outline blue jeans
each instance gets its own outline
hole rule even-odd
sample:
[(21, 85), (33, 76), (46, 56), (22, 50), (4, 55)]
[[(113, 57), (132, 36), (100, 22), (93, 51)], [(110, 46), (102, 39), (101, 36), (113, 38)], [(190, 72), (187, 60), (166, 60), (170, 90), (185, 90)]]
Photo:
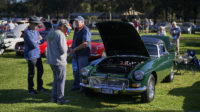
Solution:
[(88, 62), (89, 56), (77, 56), (78, 70), (78, 74), (77, 72), (78, 76), (77, 74), (77, 81), (79, 78), (79, 84), (78, 82), (79, 85), (78, 86), (80, 87), (80, 83), (82, 82), (82, 78), (80, 74), (80, 70), (84, 67), (88, 65)]
[(80, 88), (79, 84), (80, 84), (79, 76), (78, 71), (78, 70), (74, 71), (73, 72), (74, 79), (73, 88)]
[(54, 99), (58, 101), (60, 101), (64, 100), (64, 91), (65, 87), (66, 71), (66, 66), (62, 66), (50, 65), (53, 72), (54, 79), (53, 84), (52, 95), (52, 99)]

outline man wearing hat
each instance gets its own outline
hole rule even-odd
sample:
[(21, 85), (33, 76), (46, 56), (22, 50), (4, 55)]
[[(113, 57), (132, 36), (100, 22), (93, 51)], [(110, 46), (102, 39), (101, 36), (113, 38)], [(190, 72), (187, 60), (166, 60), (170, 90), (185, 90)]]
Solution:
[(75, 75), (74, 78), (74, 84), (72, 90), (76, 90), (80, 88), (80, 91), (82, 91), (82, 90), (79, 85), (82, 80), (81, 78), (80, 71), (82, 68), (88, 65), (88, 59), (90, 55), (91, 45), (91, 34), (88, 27), (84, 24), (84, 18), (81, 16), (79, 16), (75, 18), (75, 23), (76, 27), (74, 33), (73, 41), (72, 45), (72, 49), (70, 51), (73, 56), (73, 57), (77, 62), (78, 67), (77, 68), (77, 74), (73, 74)]
[[(43, 72), (43, 67), (42, 60), (40, 54), (40, 50), (39, 45), (42, 41), (43, 42), (42, 38), (38, 31), (36, 30), (38, 26), (38, 24), (41, 24), (41, 22), (39, 18), (35, 16), (33, 16), (29, 18), (29, 27), (25, 30), (23, 38), (24, 38), (24, 47), (25, 47), (24, 51), (24, 55), (28, 63), (28, 94), (37, 94), (37, 91), (45, 91), (47, 90), (44, 88), (43, 87), (43, 82), (42, 78)], [(34, 85), (34, 84), (33, 80), (35, 72), (35, 66), (37, 69), (37, 90), (36, 92), (33, 87)]]
[(67, 56), (67, 48), (65, 32), (69, 29), (71, 29), (71, 28), (67, 20), (63, 19), (61, 19), (58, 24), (57, 28), (55, 31), (51, 31), (46, 37), (47, 43), (47, 63), (50, 64), (51, 70), (52, 68), (54, 78), (53, 85), (52, 93), (51, 102), (61, 104), (67, 103), (69, 101), (64, 99), (64, 93), (66, 74)]

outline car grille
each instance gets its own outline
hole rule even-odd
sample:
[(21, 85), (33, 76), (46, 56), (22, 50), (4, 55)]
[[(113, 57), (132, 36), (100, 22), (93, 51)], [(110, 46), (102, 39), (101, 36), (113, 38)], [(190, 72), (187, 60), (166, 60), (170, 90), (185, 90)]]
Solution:
[(114, 87), (121, 88), (124, 84), (126, 88), (127, 86), (128, 88), (129, 80), (128, 79), (118, 78), (114, 78), (110, 77), (106, 78), (108, 77), (89, 77), (89, 83), (92, 83), (93, 86), (99, 86)]

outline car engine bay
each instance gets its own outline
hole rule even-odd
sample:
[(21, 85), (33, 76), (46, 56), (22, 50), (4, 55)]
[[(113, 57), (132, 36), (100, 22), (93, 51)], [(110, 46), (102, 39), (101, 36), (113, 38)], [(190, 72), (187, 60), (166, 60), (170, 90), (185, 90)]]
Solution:
[(142, 63), (146, 60), (148, 60), (144, 58), (132, 57), (110, 57), (112, 58), (107, 58), (103, 60), (97, 65), (97, 72), (106, 73), (110, 73), (121, 74), (119, 73), (127, 74), (131, 72), (131, 70), (135, 68), (135, 66)]

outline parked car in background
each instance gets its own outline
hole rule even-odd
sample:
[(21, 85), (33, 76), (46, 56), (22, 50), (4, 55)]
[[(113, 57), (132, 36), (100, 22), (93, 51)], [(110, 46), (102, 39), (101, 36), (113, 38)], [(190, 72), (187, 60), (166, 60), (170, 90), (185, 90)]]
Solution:
[(93, 33), (95, 32), (91, 33), (91, 53), (90, 60), (93, 60), (103, 57), (107, 56), (106, 55), (103, 43), (99, 33)]
[(0, 20), (0, 33), (2, 33), (6, 32), (7, 28), (7, 21), (5, 20)]
[(4, 39), (5, 46), (7, 47), (7, 50), (14, 50), (15, 46), (17, 42), (23, 41), (22, 35), (22, 31), (23, 31), (27, 28), (29, 24), (21, 24), (17, 26), (13, 29), (14, 30), (8, 31), (3, 33), (2, 36)]
[(6, 48), (4, 41), (4, 37), (0, 37), (0, 55), (3, 54)]
[[(20, 41), (22, 42), (18, 42), (15, 47), (15, 49), (16, 55), (21, 56), (25, 55), (24, 54), (24, 41)], [(40, 49), (40, 54), (44, 56), (45, 58), (47, 55), (47, 41), (43, 41), (45, 42), (39, 45)], [(67, 39), (66, 45), (67, 43), (68, 48), (71, 47), (72, 43), (72, 39)], [(68, 52), (69, 54), (69, 51)]]
[[(104, 48), (104, 46), (100, 37), (99, 33), (92, 33), (91, 48), (91, 52), (90, 61), (93, 60), (103, 57), (107, 56), (106, 55)], [(22, 41), (23, 42), (18, 42), (15, 47), (16, 55), (23, 55), (24, 53), (24, 42)], [(47, 42), (45, 41), (44, 43), (40, 44), (40, 54), (44, 55), (45, 57), (46, 55), (47, 50), (46, 52), (47, 45)], [(70, 50), (72, 43), (73, 40), (71, 39), (67, 39), (68, 53), (71, 52), (68, 50)], [(41, 35), (43, 35), (42, 33)]]
[(151, 102), (154, 98), (155, 94), (156, 84), (164, 80), (168, 82), (173, 81), (173, 64), (175, 57), (175, 53), (174, 46), (170, 46), (169, 37), (165, 36), (145, 36), (141, 38), (137, 31), (134, 28), (134, 26), (126, 22), (118, 22), (111, 21), (107, 22), (104, 22), (96, 24), (102, 38), (107, 56), (108, 57), (98, 59), (92, 62), (87, 66), (81, 69), (81, 74), (83, 79), (81, 85), (84, 89), (85, 94), (88, 96), (97, 94), (95, 92), (106, 94), (120, 94), (137, 95), (141, 95), (142, 102)]
[(183, 33), (188, 33), (189, 34), (194, 33), (194, 29), (195, 31), (196, 25), (194, 23), (188, 22), (184, 22), (184, 24), (183, 22), (181, 26), (180, 26), (182, 34)]
[(157, 32), (159, 30), (160, 26), (165, 27), (165, 30), (168, 31), (170, 30), (171, 26), (172, 26), (170, 22), (164, 21), (162, 22), (158, 22), (154, 25), (150, 27), (150, 31), (153, 32)]
[(200, 24), (197, 24), (195, 28), (192, 29), (192, 32), (195, 33), (200, 32)]

